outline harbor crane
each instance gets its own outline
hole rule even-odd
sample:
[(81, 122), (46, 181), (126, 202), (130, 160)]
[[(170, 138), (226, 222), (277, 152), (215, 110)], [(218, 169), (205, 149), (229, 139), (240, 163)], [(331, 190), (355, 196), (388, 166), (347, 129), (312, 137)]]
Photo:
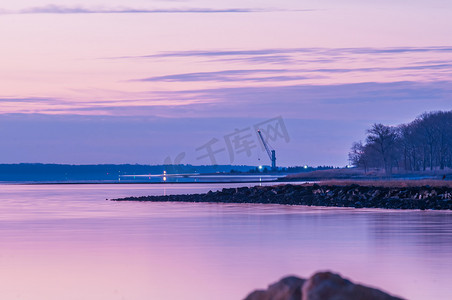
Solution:
[(274, 149), (270, 146), (268, 142), (265, 141), (260, 130), (257, 130), (258, 134), (271, 161), (271, 167), (272, 171), (275, 171), (276, 169), (276, 154)]

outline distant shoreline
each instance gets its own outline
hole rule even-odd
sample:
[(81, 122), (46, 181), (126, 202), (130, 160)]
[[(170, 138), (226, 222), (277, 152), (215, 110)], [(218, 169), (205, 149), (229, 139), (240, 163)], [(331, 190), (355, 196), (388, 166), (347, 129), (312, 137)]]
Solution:
[[(257, 184), (262, 183), (272, 183), (277, 184), (280, 182), (276, 180), (271, 181), (268, 180), (264, 181), (210, 181), (176, 182), (171, 181), (167, 182), (159, 182), (137, 181), (124, 181), (118, 182), (120, 181), (111, 182), (113, 181), (105, 182), (86, 181), (80, 182), (16, 182), (0, 181), (0, 185), (77, 185), (88, 184), (97, 185), (101, 184), (118, 185), (126, 185), (131, 184), (135, 185), (137, 184), (156, 185), (185, 184), (233, 184), (244, 183), (242, 184), (255, 183)], [(300, 181), (301, 184), (307, 181)]]
[(249, 203), (294, 205), (336, 207), (373, 208), (395, 209), (446, 210), (452, 210), (452, 186), (437, 186), (433, 187), (429, 185), (401, 187), (391, 187), (353, 184), (347, 185), (320, 185), (315, 183), (302, 185), (284, 184), (272, 186), (262, 186), (234, 188), (225, 188), (220, 191), (201, 194), (193, 194), (158, 196), (129, 197), (109, 200), (116, 201), (187, 202), (222, 203)]

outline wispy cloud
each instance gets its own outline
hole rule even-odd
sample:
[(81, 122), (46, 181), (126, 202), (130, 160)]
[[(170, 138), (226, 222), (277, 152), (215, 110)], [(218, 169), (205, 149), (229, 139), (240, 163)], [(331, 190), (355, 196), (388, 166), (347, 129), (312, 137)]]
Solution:
[[(216, 57), (245, 56), (249, 56), (253, 55), (256, 56), (278, 54), (290, 53), (294, 53), (303, 50), (301, 49), (289, 48), (287, 49), (271, 49), (249, 50), (202, 50), (184, 51), (164, 52), (156, 54), (145, 55), (137, 56), (131, 56), (113, 57), (113, 59), (142, 58), (160, 58), (183, 57)], [(306, 52), (311, 52), (311, 48), (303, 49)]]
[(331, 55), (358, 54), (376, 54), (411, 53), (438, 52), (447, 52), (452, 53), (452, 46), (439, 46), (435, 47), (406, 47), (384, 48), (278, 48), (268, 49), (246, 50), (204, 50), (184, 51), (164, 52), (155, 54), (136, 56), (132, 56), (112, 57), (117, 59), (138, 58), (160, 58), (183, 57), (212, 57), (257, 56), (262, 56), (288, 54), (299, 53)]
[[(161, 92), (167, 97), (176, 98), (182, 95), (187, 98), (191, 94), (195, 99), (215, 100), (215, 105), (210, 107), (205, 105), (193, 106), (191, 111), (198, 115), (221, 116), (245, 116), (255, 109), (257, 104), (261, 108), (254, 113), (266, 115), (271, 111), (275, 111), (288, 117), (304, 117), (309, 118), (315, 115), (319, 118), (336, 119), (384, 119), (388, 116), (395, 117), (400, 114), (400, 110), (392, 110), (388, 108), (403, 105), (406, 109), (405, 113), (412, 112), (416, 115), (426, 110), (450, 108), (450, 95), (452, 88), (449, 82), (434, 82), (426, 83), (405, 81), (387, 83), (369, 82), (349, 84), (325, 85), (298, 85), (228, 88), (220, 88), (172, 92)], [(174, 115), (184, 115), (184, 110), (177, 108), (170, 111)]]
[(365, 66), (378, 60), (377, 65), (382, 65), (382, 60), (388, 60), (396, 58), (408, 58), (412, 63), (419, 62), (419, 59), (426, 61), (438, 56), (450, 56), (452, 53), (452, 46), (435, 46), (431, 47), (407, 47), (385, 48), (278, 48), (246, 50), (202, 50), (180, 51), (162, 52), (148, 55), (126, 56), (108, 57), (102, 59), (142, 59), (154, 61), (174, 60), (177, 59), (184, 60), (191, 59), (192, 61), (207, 62), (230, 62), (235, 64), (260, 65), (280, 65), (289, 67), (314, 63), (322, 64), (335, 63), (343, 64), (345, 61), (348, 66), (351, 61), (359, 62), (359, 64)]
[(206, 72), (199, 72), (172, 74), (168, 75), (150, 77), (132, 80), (132, 81), (153, 82), (242, 82), (267, 82), (271, 81), (278, 82), (300, 80), (316, 78), (308, 74), (317, 73), (322, 73), (326, 75), (330, 74), (353, 73), (365, 73), (384, 72), (407, 71), (432, 70), (452, 70), (452, 63), (442, 63), (440, 64), (433, 64), (415, 65), (396, 67), (380, 67), (358, 68), (323, 68), (301, 69), (255, 69), (233, 70), (226, 70)]
[(234, 57), (232, 56), (214, 59), (214, 61), (237, 62), (241, 62), (255, 64), (293, 64), (298, 61), (290, 55), (278, 54), (276, 55), (258, 55), (242, 56), (238, 56)]
[[(97, 7), (71, 6), (66, 6), (51, 4), (48, 5), (32, 7), (14, 11), (0, 10), (0, 14), (147, 14), (170, 13), (207, 13), (205, 14), (214, 13), (258, 13), (265, 12), (288, 11), (292, 10), (285, 10), (269, 8), (193, 8), (186, 7), (184, 8), (157, 8), (153, 9), (126, 7), (117, 7), (113, 8), (109, 7)], [(308, 9), (306, 10), (295, 10), (298, 11), (313, 11)]]
[(186, 97), (182, 95), (176, 98), (171, 98), (162, 97), (157, 94), (143, 93), (135, 99), (101, 100), (81, 101), (76, 99), (48, 98), (44, 97), (16, 98), (0, 98), (0, 114), (22, 113), (67, 114), (84, 114), (89, 115), (97, 112), (104, 115), (108, 115), (123, 111), (123, 112), (132, 110), (138, 113), (141, 108), (145, 107), (150, 110), (157, 109), (163, 109), (167, 106), (173, 108), (180, 106), (194, 105), (212, 102), (211, 99), (199, 98), (193, 97), (193, 93)]
[(408, 66), (394, 67), (380, 67), (358, 68), (330, 68), (308, 69), (299, 69), (298, 71), (302, 72), (306, 72), (311, 73), (309, 72), (330, 73), (338, 73), (361, 72), (373, 72), (390, 71), (423, 70), (433, 70), (448, 69), (452, 69), (452, 63), (444, 63), (440, 64), (428, 64)]
[(173, 118), (188, 117), (200, 118), (209, 117), (245, 117), (250, 115), (254, 117), (263, 117), (277, 112), (288, 117), (339, 119), (344, 120), (349, 118), (372, 119), (384, 118), (390, 115), (395, 118), (399, 118), (400, 111), (390, 107), (398, 107), (403, 104), (405, 113), (410, 111), (415, 115), (421, 113), (426, 110), (450, 108), (450, 95), (452, 91), (452, 86), (450, 82), (432, 82), (428, 83), (414, 82), (394, 82), (388, 83), (367, 82), (353, 84), (319, 85), (297, 84), (281, 86), (274, 86), (217, 88), (190, 90), (162, 91), (148, 91), (137, 94), (135, 99), (126, 99), (95, 101), (79, 101), (75, 99), (68, 100), (49, 98), (0, 98), (0, 114), (23, 113), (35, 113), (65, 115), (71, 114), (88, 115), (154, 116), (164, 116)]
[[(140, 79), (136, 81), (175, 81), (179, 82), (210, 81), (235, 82), (238, 81), (286, 81), (307, 79), (309, 77), (303, 76), (290, 76), (286, 75), (270, 76), (267, 75), (276, 74), (287, 73), (289, 70), (281, 69), (259, 69), (255, 70), (227, 70), (211, 72), (204, 72), (186, 73), (152, 77)], [(256, 77), (259, 74), (264, 75)]]
[(5, 98), (0, 98), (0, 102), (3, 106), (6, 103), (34, 103), (38, 102), (43, 103), (54, 103), (54, 101), (58, 101), (57, 99), (51, 98), (38, 98), (40, 97), (32, 98), (34, 97), (28, 98), (23, 98), (3, 97)]

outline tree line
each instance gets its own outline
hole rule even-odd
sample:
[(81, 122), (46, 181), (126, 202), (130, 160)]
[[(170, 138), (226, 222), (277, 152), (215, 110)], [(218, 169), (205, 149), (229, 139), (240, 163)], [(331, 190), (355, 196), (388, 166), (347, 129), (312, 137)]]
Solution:
[(420, 171), (450, 168), (452, 167), (452, 111), (436, 111), (424, 113), (410, 123), (397, 126), (388, 126), (377, 123), (373, 124), (371, 128), (366, 131), (367, 135), (365, 142), (354, 142), (349, 153), (349, 160), (352, 165), (363, 168), (366, 173), (371, 168), (380, 168), (384, 169), (387, 175), (391, 175), (394, 169), (409, 171)]

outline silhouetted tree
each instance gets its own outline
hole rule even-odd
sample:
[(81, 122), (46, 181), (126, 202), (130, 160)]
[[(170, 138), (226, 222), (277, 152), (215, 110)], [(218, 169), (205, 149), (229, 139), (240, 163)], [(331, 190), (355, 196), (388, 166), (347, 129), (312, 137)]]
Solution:
[(367, 130), (368, 135), (366, 139), (367, 143), (372, 147), (378, 152), (383, 163), (384, 168), (387, 175), (391, 175), (395, 153), (395, 145), (397, 137), (396, 131), (394, 127), (386, 126), (382, 124), (374, 124), (371, 129)]
[(367, 173), (367, 169), (373, 167), (383, 167), (389, 176), (392, 172), (393, 167), (402, 168), (409, 171), (416, 171), (429, 169), (433, 170), (436, 168), (443, 169), (447, 167), (452, 167), (452, 111), (437, 111), (433, 112), (424, 113), (410, 123), (400, 125), (396, 127), (386, 126), (382, 124), (374, 124), (367, 132), (366, 145), (359, 142), (353, 144), (349, 155), (349, 159), (355, 166), (362, 167)]

